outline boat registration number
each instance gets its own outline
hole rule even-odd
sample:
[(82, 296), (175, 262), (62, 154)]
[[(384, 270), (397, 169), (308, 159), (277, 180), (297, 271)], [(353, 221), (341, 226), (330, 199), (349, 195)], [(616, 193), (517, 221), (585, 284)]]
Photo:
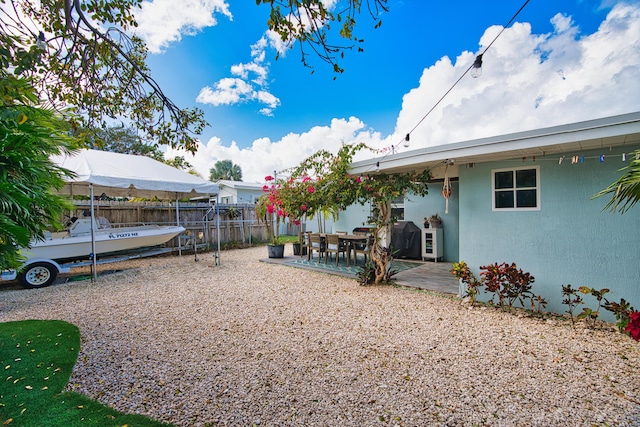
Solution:
[(109, 234), (109, 238), (111, 239), (115, 239), (131, 237), (137, 237), (139, 233), (135, 232), (127, 232), (125, 233), (113, 233)]

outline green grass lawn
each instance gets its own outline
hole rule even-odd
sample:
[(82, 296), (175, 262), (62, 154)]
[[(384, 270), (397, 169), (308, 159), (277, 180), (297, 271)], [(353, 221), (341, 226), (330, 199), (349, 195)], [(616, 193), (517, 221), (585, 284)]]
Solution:
[(140, 415), (123, 414), (77, 393), (63, 391), (68, 382), (77, 359), (80, 345), (80, 334), (77, 327), (66, 322), (53, 320), (26, 320), (14, 322), (0, 323), (0, 368), (2, 372), (0, 379), (0, 421), (1, 425), (28, 427), (116, 426), (120, 427), (149, 426), (171, 426)]

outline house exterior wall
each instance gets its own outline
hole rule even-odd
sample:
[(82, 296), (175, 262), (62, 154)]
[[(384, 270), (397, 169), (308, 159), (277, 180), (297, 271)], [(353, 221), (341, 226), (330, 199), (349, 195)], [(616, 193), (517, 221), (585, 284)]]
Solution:
[(429, 191), (426, 197), (417, 197), (414, 195), (407, 195), (405, 199), (405, 220), (412, 221), (419, 227), (423, 228), (424, 217), (428, 217), (434, 214), (438, 214), (442, 218), (443, 236), (443, 255), (444, 261), (453, 262), (459, 261), (459, 186), (457, 181), (451, 181), (452, 191), (452, 195), (449, 199), (449, 206), (448, 213), (445, 213), (445, 200), (442, 194), (442, 182), (429, 183), (428, 187)]
[[(442, 218), (443, 226), (443, 240), (444, 260), (450, 262), (459, 261), (459, 244), (458, 195), (459, 189), (457, 180), (452, 182), (453, 193), (449, 200), (449, 213), (445, 215), (445, 200), (441, 194), (442, 182), (429, 184), (429, 194), (423, 198), (410, 194), (405, 197), (404, 207), (405, 211), (405, 221), (413, 221), (418, 227), (423, 228), (423, 219), (437, 213)], [(370, 204), (362, 205), (357, 204), (349, 207), (341, 213), (332, 230), (345, 230), (351, 232), (354, 228), (369, 225), (366, 220), (370, 214)]]
[(236, 196), (236, 192), (232, 189), (225, 187), (221, 187), (219, 193), (218, 198), (219, 196), (220, 203), (227, 204), (233, 204)]
[(333, 231), (346, 231), (350, 232), (357, 227), (370, 226), (367, 220), (370, 214), (370, 204), (368, 203), (364, 205), (356, 204), (350, 206), (339, 214), (339, 216), (333, 224)]
[[(640, 205), (623, 214), (602, 210), (610, 196), (591, 200), (592, 196), (616, 180), (622, 174), (617, 170), (629, 164), (629, 153), (638, 146), (632, 148), (584, 152), (584, 163), (572, 164), (569, 154), (560, 165), (558, 157), (495, 162), (477, 164), (472, 168), (459, 167), (459, 225), (460, 238), (459, 259), (464, 260), (479, 278), (479, 267), (491, 263), (512, 262), (535, 277), (532, 291), (548, 300), (547, 310), (562, 313), (567, 309), (562, 303), (561, 285), (571, 284), (575, 288), (583, 285), (593, 288), (608, 288), (612, 291), (606, 296), (617, 302), (623, 298), (636, 308), (640, 308)], [(492, 169), (539, 165), (540, 193), (540, 209), (531, 211), (492, 211)], [(590, 296), (583, 296), (586, 304), (582, 307), (596, 308), (594, 299)], [(604, 320), (614, 320), (610, 313), (602, 310)], [(627, 152), (627, 162), (622, 162), (622, 152)], [(603, 153), (606, 157), (602, 163), (599, 158)]]
[(257, 200), (263, 193), (261, 189), (251, 189), (233, 188), (226, 186), (221, 186), (219, 196), (221, 203), (226, 204), (254, 204)]
[(238, 189), (237, 192), (236, 199), (235, 203), (242, 204), (255, 204), (258, 198), (263, 194), (264, 194), (262, 190)]

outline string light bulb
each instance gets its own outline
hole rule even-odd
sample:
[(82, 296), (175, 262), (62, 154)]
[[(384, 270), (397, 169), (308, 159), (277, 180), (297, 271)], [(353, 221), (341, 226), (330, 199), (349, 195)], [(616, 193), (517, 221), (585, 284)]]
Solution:
[(473, 78), (477, 78), (481, 76), (482, 74), (482, 58), (483, 54), (478, 54), (480, 55), (477, 55), (475, 60), (472, 66), (470, 73)]
[(36, 41), (36, 48), (42, 51), (46, 50), (47, 47), (44, 34), (41, 30)]
[(408, 148), (410, 145), (410, 135), (411, 134), (407, 133), (404, 140), (404, 147)]

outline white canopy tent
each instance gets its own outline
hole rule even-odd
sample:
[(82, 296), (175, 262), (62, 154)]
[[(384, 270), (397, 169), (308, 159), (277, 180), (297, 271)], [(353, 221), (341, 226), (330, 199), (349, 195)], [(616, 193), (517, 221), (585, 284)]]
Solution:
[[(219, 236), (219, 219), (217, 210), (219, 189), (218, 185), (145, 156), (131, 155), (87, 149), (83, 149), (71, 155), (52, 156), (51, 160), (56, 164), (75, 173), (75, 177), (67, 179), (67, 183), (60, 192), (69, 196), (80, 195), (89, 196), (91, 201), (91, 216), (94, 211), (94, 194), (106, 193), (111, 196), (151, 198), (155, 196), (162, 199), (176, 199), (176, 221), (179, 226), (179, 198), (189, 198), (206, 196), (211, 198), (215, 195), (216, 201), (217, 252), (216, 256), (219, 260), (220, 243)], [(95, 256), (94, 261), (94, 280), (96, 272)], [(93, 235), (92, 240), (95, 245)]]

